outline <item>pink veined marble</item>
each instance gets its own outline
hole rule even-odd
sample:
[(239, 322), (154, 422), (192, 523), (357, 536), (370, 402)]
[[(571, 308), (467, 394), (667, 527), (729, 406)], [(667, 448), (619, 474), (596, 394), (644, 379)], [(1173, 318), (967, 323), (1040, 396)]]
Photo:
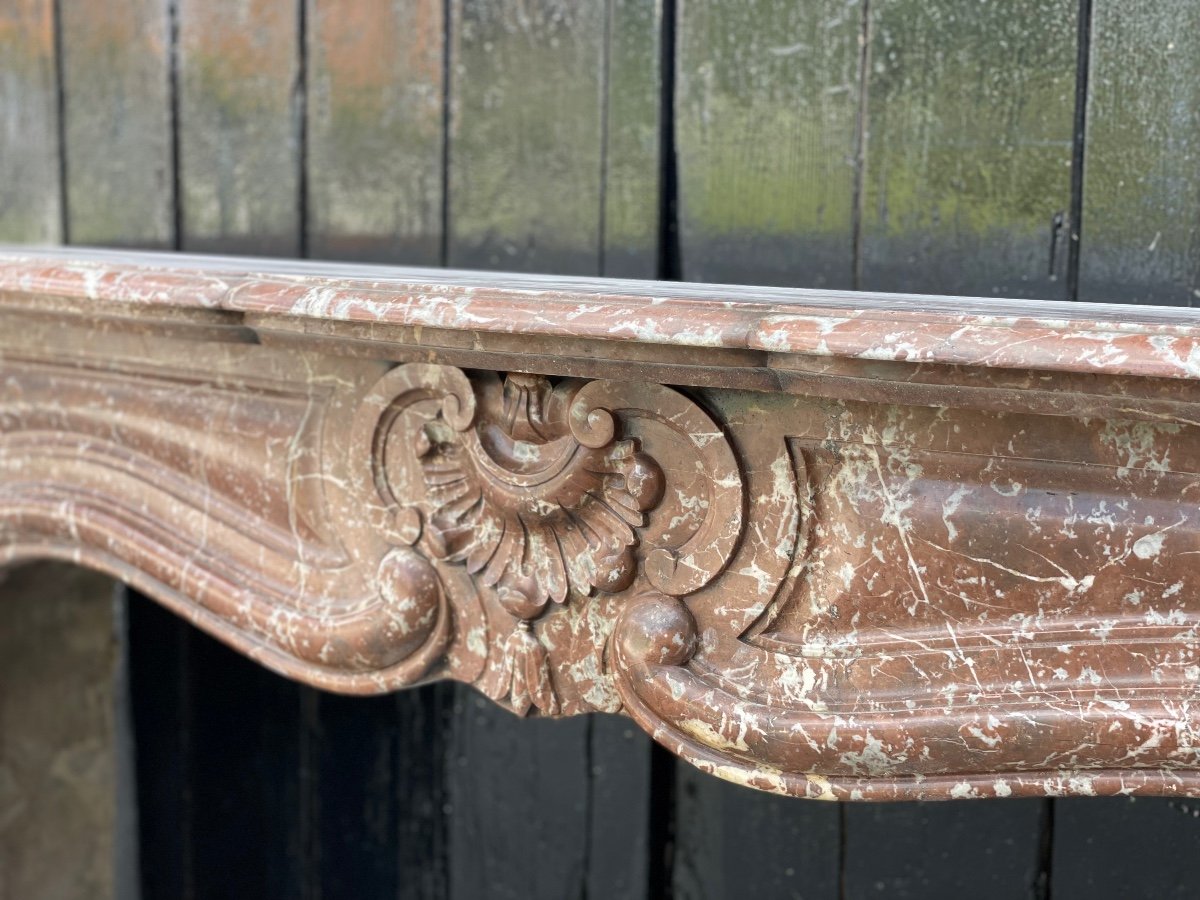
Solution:
[(624, 712), (674, 752), (709, 772), (761, 789), (815, 798), (882, 799), (1084, 794), (1200, 794), (1200, 579), (1192, 559), (1200, 554), (1200, 321), (1188, 310), (573, 279), (77, 250), (0, 249), (0, 561), (61, 557), (117, 575), (275, 671), (335, 691), (374, 694), (441, 677), (472, 683), (521, 716)]

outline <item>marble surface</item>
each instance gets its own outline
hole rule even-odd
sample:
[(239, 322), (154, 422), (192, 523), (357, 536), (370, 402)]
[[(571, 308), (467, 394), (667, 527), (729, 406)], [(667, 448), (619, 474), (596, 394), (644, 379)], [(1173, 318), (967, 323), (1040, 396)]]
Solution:
[(373, 694), (440, 677), (464, 680), (522, 716), (625, 712), (670, 749), (709, 772), (761, 789), (821, 799), (953, 798), (1116, 793), (1200, 794), (1200, 602), (1191, 558), (1200, 553), (1199, 320), (1187, 310), (569, 279), (143, 254), (15, 249), (0, 250), (0, 561), (63, 557), (120, 577), (274, 670), (331, 690)]

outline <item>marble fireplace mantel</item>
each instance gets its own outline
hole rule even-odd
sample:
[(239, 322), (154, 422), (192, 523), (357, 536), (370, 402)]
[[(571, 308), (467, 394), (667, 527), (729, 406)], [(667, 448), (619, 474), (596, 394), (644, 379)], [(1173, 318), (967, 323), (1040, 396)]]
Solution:
[(1084, 794), (1200, 794), (1200, 319), (1190, 310), (573, 279), (103, 251), (0, 249), (0, 562), (61, 557), (116, 575), (274, 671), (326, 689), (367, 695), (439, 678), (466, 681), (523, 716), (623, 711), (672, 751), (707, 771), (764, 790), (815, 798), (882, 799)]

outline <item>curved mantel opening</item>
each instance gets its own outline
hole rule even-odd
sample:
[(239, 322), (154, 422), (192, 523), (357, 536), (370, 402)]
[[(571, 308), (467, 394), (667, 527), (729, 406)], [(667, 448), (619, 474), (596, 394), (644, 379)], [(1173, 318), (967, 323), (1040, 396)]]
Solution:
[(442, 677), (471, 683), (519, 715), (540, 716), (623, 711), (679, 756), (711, 772), (758, 788), (814, 798), (880, 799), (1082, 794), (1200, 794), (1200, 569), (1200, 438), (1200, 320), (1190, 310), (573, 279), (72, 249), (0, 248), (0, 563), (45, 556), (77, 561), (120, 577), (268, 667), (310, 684), (347, 693), (379, 693)]

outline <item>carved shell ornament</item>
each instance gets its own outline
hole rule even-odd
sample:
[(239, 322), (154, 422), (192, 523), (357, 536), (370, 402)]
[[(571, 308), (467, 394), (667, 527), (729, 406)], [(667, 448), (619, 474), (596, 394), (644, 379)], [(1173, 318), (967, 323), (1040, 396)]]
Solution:
[[(657, 505), (663, 490), (662, 470), (630, 440), (612, 440), (611, 416), (596, 409), (571, 419), (567, 413), (581, 384), (565, 382), (555, 387), (539, 376), (511, 375), (502, 383), (494, 376), (477, 383), (483, 412), (479, 426), (457, 434), (443, 419), (426, 425), (418, 448), (431, 507), (429, 529), (442, 557), (462, 564), (484, 584), (497, 589), (500, 601), (513, 616), (527, 620), (539, 616), (548, 602), (565, 603), (569, 590), (584, 596), (597, 589), (615, 593), (629, 586), (635, 575), (636, 530), (645, 524), (645, 512)], [(572, 431), (571, 422), (583, 420), (579, 431)]]
[[(490, 592), (513, 625), (502, 646), (492, 628), (492, 649), (501, 651), (500, 676), (490, 692), (506, 696), (520, 714), (534, 707), (549, 715), (560, 711), (546, 648), (531, 624), (555, 604), (628, 590), (641, 574), (661, 592), (689, 593), (713, 578), (730, 554), (741, 528), (740, 481), (736, 502), (725, 503), (731, 514), (705, 513), (677, 534), (662, 534), (648, 553), (643, 545), (648, 513), (661, 503), (667, 483), (663, 470), (637, 437), (624, 435), (622, 418), (641, 415), (676, 440), (690, 428), (711, 434), (714, 425), (687, 399), (663, 386), (565, 380), (554, 383), (540, 375), (481, 373), (470, 379), (456, 368), (411, 363), (389, 371), (366, 398), (358, 426), (365, 431), (359, 445), (370, 445), (376, 502), (369, 505), (377, 528), (395, 544), (413, 544), (435, 560), (463, 566), (477, 588)], [(716, 449), (716, 469), (737, 468), (724, 441)]]

